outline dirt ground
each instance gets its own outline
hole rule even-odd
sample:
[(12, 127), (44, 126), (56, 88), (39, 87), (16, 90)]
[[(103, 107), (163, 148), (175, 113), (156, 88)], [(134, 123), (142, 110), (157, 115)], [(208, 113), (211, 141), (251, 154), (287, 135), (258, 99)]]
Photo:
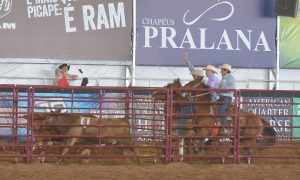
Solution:
[(227, 164), (223, 165), (219, 164), (209, 165), (178, 163), (180, 162), (167, 165), (162, 164), (142, 165), (113, 165), (87, 164), (89, 165), (71, 164), (57, 165), (46, 163), (36, 163), (29, 165), (21, 163), (16, 164), (8, 163), (1, 163), (0, 166), (1, 179), (4, 180), (20, 179), (24, 180), (39, 179), (83, 179), (87, 180), (92, 179), (116, 179), (120, 180), (145, 179), (157, 180), (166, 179), (210, 179), (228, 179), (232, 180), (249, 179), (276, 179), (280, 180), (287, 179), (291, 180), (295, 179), (299, 179), (300, 173), (300, 163), (284, 164), (272, 164), (256, 165), (238, 164), (240, 165)]
[[(42, 180), (46, 179), (55, 180), (82, 179), (86, 180), (101, 179), (116, 179), (120, 180), (145, 179), (157, 180), (166, 179), (201, 179), (220, 179), (241, 180), (254, 179), (258, 180), (263, 179), (282, 180), (289, 179), (287, 180), (299, 179), (300, 175), (300, 146), (299, 142), (290, 143), (281, 142), (269, 149), (256, 150), (252, 152), (252, 156), (266, 156), (270, 155), (285, 156), (293, 156), (299, 159), (267, 159), (263, 158), (255, 159), (251, 159), (251, 163), (249, 166), (247, 159), (242, 159), (240, 164), (232, 164), (230, 159), (226, 160), (225, 164), (221, 164), (221, 159), (193, 159), (189, 160), (188, 158), (181, 162), (175, 159), (172, 163), (167, 165), (161, 162), (154, 163), (152, 159), (140, 164), (137, 163), (136, 159), (119, 159), (115, 158), (111, 159), (92, 159), (89, 164), (82, 164), (79, 159), (66, 158), (60, 165), (56, 165), (57, 158), (53, 158), (47, 157), (46, 162), (40, 163), (37, 156), (32, 163), (27, 165), (21, 157), (18, 163), (14, 163), (14, 157), (0, 157), (0, 180), (13, 180), (17, 179), (26, 180)], [(207, 149), (207, 155), (211, 154), (225, 154), (219, 149), (211, 149), (209, 152)], [(0, 150), (0, 155), (14, 155), (8, 150)]]

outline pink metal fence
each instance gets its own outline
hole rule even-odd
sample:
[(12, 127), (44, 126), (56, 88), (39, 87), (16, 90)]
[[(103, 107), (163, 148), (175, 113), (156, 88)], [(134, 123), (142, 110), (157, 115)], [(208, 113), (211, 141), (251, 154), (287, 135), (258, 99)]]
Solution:
[[(275, 106), (280, 110), (279, 106), (298, 106), (295, 101), (274, 102), (257, 102), (256, 98), (263, 98), (272, 99), (271, 93), (282, 93), (286, 95), (293, 94), (293, 98), (298, 96), (298, 92), (292, 91), (279, 92), (275, 91), (234, 90), (235, 96), (232, 106), (232, 111), (227, 115), (231, 121), (227, 127), (233, 130), (233, 134), (225, 135), (219, 135), (221, 127), (218, 123), (219, 119), (222, 115), (217, 113), (217, 106), (223, 102), (211, 102), (210, 100), (198, 101), (189, 100), (208, 95), (206, 90), (197, 89), (155, 88), (88, 87), (72, 87), (61, 90), (51, 86), (0, 86), (1, 97), (0, 102), (0, 141), (2, 149), (0, 153), (1, 160), (24, 161), (29, 164), (34, 161), (49, 162), (72, 161), (79, 159), (86, 162), (87, 158), (98, 159), (124, 158), (139, 162), (155, 162), (160, 161), (166, 163), (177, 161), (194, 161), (201, 160), (209, 162), (234, 163), (246, 162), (250, 163), (255, 159), (261, 160), (272, 159), (299, 159), (298, 150), (299, 150), (298, 139), (296, 132), (300, 127), (292, 124), (285, 125), (273, 123), (281, 122), (285, 118), (293, 118), (293, 123), (298, 121), (295, 113), (291, 112), (280, 114), (261, 114), (260, 117), (270, 119), (267, 124), (243, 125), (241, 109), (255, 112), (250, 108), (261, 107), (255, 111), (262, 111), (262, 107)], [(277, 134), (280, 127), (294, 132), (288, 135), (264, 136), (258, 135), (255, 141), (272, 140), (277, 140), (276, 144), (266, 146), (259, 143), (242, 144), (251, 137), (243, 132), (261, 128), (274, 128)], [(182, 113), (182, 106), (208, 106), (212, 112), (201, 110), (188, 113)], [(180, 99), (175, 97), (175, 93), (190, 94), (195, 97)], [(184, 124), (178, 124), (179, 117), (185, 117)], [(204, 119), (210, 119), (213, 123), (204, 124)], [(277, 116), (281, 120), (273, 120)], [(154, 98), (153, 94), (161, 96)], [(185, 133), (179, 133), (183, 128)], [(280, 111), (273, 108), (274, 112)]]

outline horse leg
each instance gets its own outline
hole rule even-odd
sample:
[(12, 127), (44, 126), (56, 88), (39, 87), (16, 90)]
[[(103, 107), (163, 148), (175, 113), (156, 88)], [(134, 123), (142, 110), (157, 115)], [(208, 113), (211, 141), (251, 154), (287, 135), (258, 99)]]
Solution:
[(199, 155), (200, 153), (199, 147), (197, 147), (199, 144), (199, 140), (194, 138), (192, 140), (193, 147), (194, 145), (193, 150), (194, 154)]
[(184, 138), (179, 138), (179, 154), (181, 157), (180, 156), (180, 161), (183, 161), (184, 149)]
[(138, 157), (141, 156), (139, 148), (135, 147), (136, 144), (133, 140), (132, 146), (134, 147), (130, 147), (130, 151), (136, 156), (137, 156), (136, 161), (139, 162), (137, 163), (141, 165), (143, 162), (142, 158)]
[[(203, 139), (197, 140), (200, 141), (200, 146), (202, 146), (201, 151), (201, 155), (204, 155), (205, 149), (204, 145), (205, 147), (205, 139), (201, 138)], [(198, 143), (199, 143), (199, 142), (198, 141)]]
[[(81, 153), (82, 156), (90, 156), (91, 154), (91, 149), (86, 149), (88, 148), (84, 149)], [(88, 157), (82, 157), (81, 159), (81, 163), (86, 164), (88, 164), (90, 160), (90, 158)]]
[(197, 150), (197, 148), (193, 146), (195, 146), (195, 145), (194, 141), (195, 142), (194, 138), (188, 138), (190, 139), (186, 140), (186, 146), (188, 146), (186, 149), (186, 154), (194, 154)]
[[(63, 158), (63, 157), (67, 152), (68, 154), (68, 152), (70, 148), (69, 147), (65, 147), (67, 148), (64, 148), (61, 154), (61, 156), (57, 162), (56, 163), (56, 164), (60, 164), (62, 162)], [(66, 144), (68, 146), (72, 146), (76, 143), (77, 139), (78, 138), (71, 138), (70, 140), (69, 138)]]

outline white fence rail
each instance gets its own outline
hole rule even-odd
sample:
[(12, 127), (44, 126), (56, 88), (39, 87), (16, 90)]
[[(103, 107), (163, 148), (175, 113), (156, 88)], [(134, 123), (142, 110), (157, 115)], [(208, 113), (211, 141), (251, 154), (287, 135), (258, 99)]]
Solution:
[[(247, 79), (245, 80), (237, 80), (237, 88), (240, 89), (275, 89), (276, 82), (280, 84), (278, 90), (300, 90), (300, 81), (282, 80), (274, 80), (252, 79)], [(50, 85), (54, 84), (55, 77), (28, 77), (4, 76), (0, 76), (0, 80), (5, 80), (5, 82), (10, 82), (4, 84), (11, 84), (32, 85)], [(118, 84), (115, 86), (125, 86), (126, 82), (131, 81), (133, 78), (117, 77), (88, 77), (89, 81), (89, 86), (104, 86), (111, 85), (112, 82), (119, 82), (114, 84)], [(136, 86), (151, 87), (162, 87), (169, 83), (175, 79), (167, 78), (135, 78)], [(81, 78), (70, 84), (74, 86), (79, 86), (82, 79)], [(183, 85), (192, 79), (181, 79)]]

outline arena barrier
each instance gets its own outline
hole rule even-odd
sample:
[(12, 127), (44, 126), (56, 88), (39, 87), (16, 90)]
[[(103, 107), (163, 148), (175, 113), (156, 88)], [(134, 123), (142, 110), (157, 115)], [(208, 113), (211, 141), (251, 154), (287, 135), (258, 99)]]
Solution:
[[(114, 161), (119, 164), (120, 159), (137, 163), (158, 162), (169, 163), (179, 161), (192, 162), (203, 161), (209, 163), (243, 163), (262, 162), (286, 159), (293, 161), (299, 158), (299, 134), (300, 93), (295, 91), (233, 90), (235, 97), (230, 108), (226, 115), (228, 119), (227, 129), (232, 131), (225, 135), (219, 121), (220, 117), (225, 115), (218, 113), (218, 107), (223, 102), (210, 100), (210, 91), (203, 89), (163, 88), (115, 87), (73, 87), (62, 89), (50, 86), (0, 86), (0, 138), (1, 148), (0, 155), (1, 161), (9, 161), (30, 163), (35, 162), (50, 162), (61, 163), (62, 161), (87, 163), (91, 160), (101, 162)], [(185, 110), (193, 106), (193, 111)]]

